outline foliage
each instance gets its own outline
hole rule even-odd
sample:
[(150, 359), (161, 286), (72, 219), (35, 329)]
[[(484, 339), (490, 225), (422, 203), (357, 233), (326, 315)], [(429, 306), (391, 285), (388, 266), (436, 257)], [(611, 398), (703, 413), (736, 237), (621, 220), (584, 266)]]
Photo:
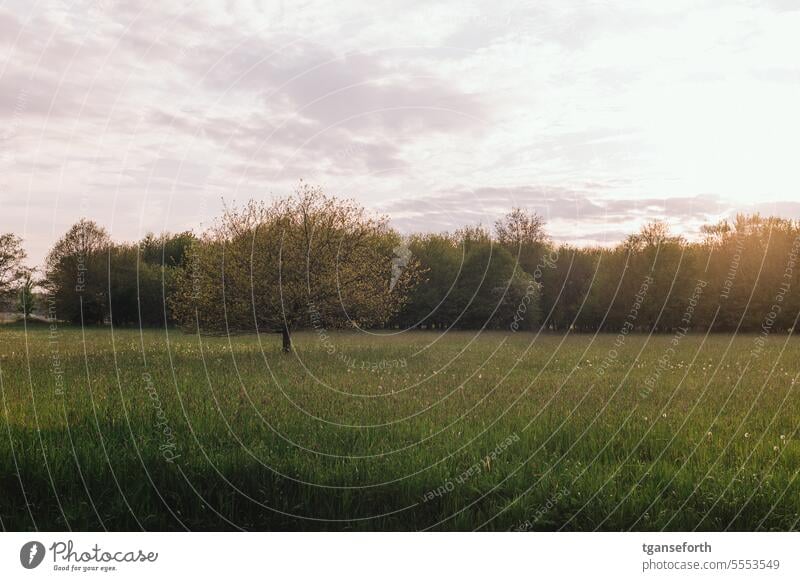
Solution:
[(166, 307), (167, 298), (174, 292), (175, 271), (182, 266), (189, 247), (195, 239), (191, 233), (148, 235), (138, 244), (125, 244), (113, 243), (104, 229), (91, 221), (82, 219), (70, 228), (55, 245), (47, 257), (44, 286), (52, 298), (56, 318), (78, 324), (97, 324), (109, 321), (116, 325), (160, 326), (173, 322)]
[(23, 274), (22, 264), (26, 256), (26, 254), (22, 246), (22, 241), (19, 237), (9, 233), (0, 235), (0, 302), (9, 292), (13, 291), (14, 287)]
[(19, 284), (17, 302), (17, 310), (23, 317), (23, 319), (28, 319), (35, 309), (35, 299), (34, 290), (39, 284), (33, 280), (34, 273), (30, 270), (26, 270), (23, 274)]
[(372, 327), (382, 324), (403, 305), (416, 280), (418, 269), (415, 260), (408, 263), (398, 277), (393, 277), (394, 251), (402, 242), (398, 234), (391, 230), (385, 217), (373, 217), (355, 203), (327, 196), (319, 189), (301, 183), (294, 195), (270, 204), (251, 202), (241, 208), (229, 208), (215, 226), (190, 248), (187, 266), (179, 273), (176, 292), (171, 303), (173, 311), (184, 326), (207, 332), (254, 331), (282, 332), (285, 350), (290, 350), (289, 335), (297, 327)]
[(47, 289), (53, 298), (57, 318), (69, 321), (75, 324), (95, 324), (103, 322), (107, 311), (108, 283), (107, 285), (108, 255), (112, 244), (106, 230), (88, 219), (81, 219), (68, 230), (56, 243), (46, 258), (45, 283)]
[[(675, 333), (695, 330), (781, 332), (794, 329), (800, 308), (800, 223), (757, 215), (741, 215), (702, 228), (703, 239), (692, 242), (671, 233), (665, 222), (650, 222), (616, 246), (583, 248), (555, 244), (547, 237), (541, 217), (518, 207), (496, 222), (493, 233), (478, 224), (451, 233), (417, 234), (404, 239), (389, 227), (386, 217), (371, 216), (359, 205), (325, 195), (320, 189), (302, 184), (294, 195), (269, 204), (254, 202), (227, 210), (212, 228), (198, 238), (191, 233), (148, 235), (136, 245), (112, 243), (103, 228), (85, 219), (76, 224), (57, 242), (47, 258), (44, 287), (54, 299), (58, 318), (77, 323), (159, 326), (179, 322), (184, 328), (209, 333), (268, 331), (282, 332), (287, 349), (291, 330), (306, 328), (484, 329), (537, 330), (627, 333), (633, 331)], [(0, 281), (9, 291), (17, 288), (24, 253), (18, 238), (8, 234), (0, 238)]]

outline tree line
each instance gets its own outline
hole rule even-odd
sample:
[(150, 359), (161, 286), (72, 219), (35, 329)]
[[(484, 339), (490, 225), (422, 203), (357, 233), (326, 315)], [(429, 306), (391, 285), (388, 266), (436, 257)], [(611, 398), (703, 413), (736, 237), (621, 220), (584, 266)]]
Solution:
[(794, 330), (800, 308), (800, 222), (780, 218), (746, 214), (702, 228), (702, 239), (693, 242), (672, 234), (663, 222), (651, 222), (613, 247), (583, 248), (551, 241), (540, 215), (515, 208), (489, 228), (478, 225), (448, 233), (401, 235), (391, 228), (387, 217), (373, 215), (354, 202), (327, 196), (318, 188), (302, 184), (293, 195), (269, 204), (253, 201), (240, 208), (227, 208), (211, 228), (202, 233), (150, 234), (137, 243), (115, 243), (101, 226), (84, 219), (72, 226), (53, 246), (40, 273), (22, 267), (26, 256), (19, 238), (11, 234), (0, 235), (0, 293), (26, 317), (33, 311), (38, 289), (38, 308), (52, 318), (73, 323), (156, 326), (175, 325), (200, 333), (275, 332), (282, 334), (284, 350), (291, 349), (291, 330), (303, 328), (494, 329), (513, 331), (666, 332), (695, 330), (769, 332)]

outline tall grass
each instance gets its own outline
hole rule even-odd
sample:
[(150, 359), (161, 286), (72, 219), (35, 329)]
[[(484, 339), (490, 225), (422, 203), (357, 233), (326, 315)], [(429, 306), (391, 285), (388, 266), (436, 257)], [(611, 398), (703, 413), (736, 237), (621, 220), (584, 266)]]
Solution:
[(771, 336), (763, 350), (753, 353), (754, 336), (687, 336), (670, 352), (672, 337), (631, 336), (618, 347), (613, 336), (536, 336), (532, 334), (418, 332), (388, 335), (298, 333), (293, 356), (282, 355), (276, 336), (198, 337), (177, 332), (125, 330), (0, 326), (0, 423), (0, 523), (5, 530), (214, 530), (221, 529), (330, 530), (597, 530), (797, 530), (800, 516), (800, 445), (796, 439), (800, 410), (796, 381), (800, 368), (800, 341)]

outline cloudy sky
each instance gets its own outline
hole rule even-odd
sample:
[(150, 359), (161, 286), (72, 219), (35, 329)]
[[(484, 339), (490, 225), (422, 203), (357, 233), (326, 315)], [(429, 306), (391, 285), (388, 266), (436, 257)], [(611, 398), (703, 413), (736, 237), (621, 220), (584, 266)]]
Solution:
[(81, 215), (97, 219), (118, 239), (136, 239), (148, 231), (180, 230), (208, 223), (226, 202), (285, 195), (302, 179), (391, 215), (400, 230), (440, 230), (492, 220), (513, 204), (543, 213), (555, 239), (589, 243), (615, 241), (647, 219), (666, 218), (675, 230), (692, 234), (702, 222), (740, 210), (759, 210), (800, 218), (800, 60), (800, 2), (789, 0), (671, 0), (667, 2), (538, 0), (530, 2), (391, 2), (215, 1), (181, 3), (113, 0), (0, 1), (0, 230), (23, 235), (33, 262), (40, 260), (53, 240)]

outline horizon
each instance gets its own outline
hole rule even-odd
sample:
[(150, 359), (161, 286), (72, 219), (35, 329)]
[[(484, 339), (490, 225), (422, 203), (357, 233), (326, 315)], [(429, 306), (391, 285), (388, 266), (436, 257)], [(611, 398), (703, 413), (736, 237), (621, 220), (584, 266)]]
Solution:
[[(544, 231), (549, 243), (556, 247), (570, 246), (579, 249), (602, 248), (612, 248), (624, 242), (628, 235), (637, 233), (640, 228), (625, 232), (616, 232), (606, 240), (597, 240), (586, 237), (571, 238), (567, 235), (563, 236), (554, 236), (549, 232), (547, 222), (544, 222)], [(390, 216), (386, 215), (389, 219), (389, 225), (403, 236), (434, 234), (455, 234), (460, 227), (482, 227), (494, 238), (494, 219), (487, 222), (464, 223), (450, 230), (401, 230), (394, 227)], [(101, 223), (96, 224), (106, 230), (112, 243), (117, 244), (136, 244), (149, 235), (175, 235), (185, 231), (197, 236), (202, 235), (207, 228), (207, 224), (178, 231), (161, 230), (161, 232), (145, 231), (138, 239), (121, 239), (114, 236), (112, 232)], [(669, 228), (670, 235), (681, 235), (688, 244), (702, 242), (702, 234), (699, 229), (691, 232), (681, 231), (673, 228), (673, 224), (659, 218), (643, 219), (639, 227), (657, 221), (665, 223)], [(759, 214), (764, 218), (777, 218), (800, 222), (800, 218), (787, 217), (769, 213), (731, 211), (725, 214), (720, 214), (718, 220), (706, 222), (705, 225), (712, 225), (724, 220), (732, 222), (738, 214), (752, 215)], [(37, 270), (44, 271), (45, 253), (38, 262), (34, 262), (29, 253), (23, 262), (25, 266)], [(498, 213), (496, 218), (501, 218), (514, 208), (510, 207), (504, 212)], [(66, 231), (58, 235), (52, 242), (48, 251)], [(25, 239), (22, 239), (22, 246), (27, 251)], [(81, 219), (93, 220), (86, 216), (78, 218), (77, 222)], [(375, 214), (380, 215), (373, 210)]]

